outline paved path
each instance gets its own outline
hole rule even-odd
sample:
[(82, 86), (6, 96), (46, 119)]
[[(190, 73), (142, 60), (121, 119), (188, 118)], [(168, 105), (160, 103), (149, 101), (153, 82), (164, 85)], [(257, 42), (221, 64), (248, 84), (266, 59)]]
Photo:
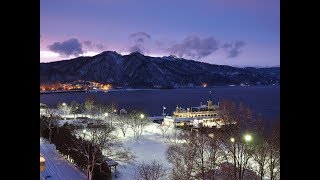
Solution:
[(40, 140), (40, 151), (46, 160), (46, 169), (44, 172), (40, 173), (40, 179), (59, 180), (85, 180), (86, 176), (72, 164), (70, 163), (61, 156), (56, 150), (53, 144), (49, 144), (44, 142)]

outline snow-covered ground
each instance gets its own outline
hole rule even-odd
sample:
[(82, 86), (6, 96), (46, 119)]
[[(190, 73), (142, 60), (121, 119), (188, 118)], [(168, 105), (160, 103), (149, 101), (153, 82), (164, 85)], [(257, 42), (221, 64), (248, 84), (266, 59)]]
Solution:
[[(131, 164), (120, 162), (117, 168), (117, 173), (112, 172), (112, 178), (119, 180), (131, 180), (135, 172), (135, 168), (140, 164), (144, 162), (148, 163), (154, 159), (163, 164), (164, 168), (168, 169), (168, 175), (171, 169), (171, 164), (167, 161), (166, 156), (166, 151), (170, 143), (170, 142), (176, 141), (174, 142), (180, 141), (174, 138), (176, 133), (178, 136), (180, 129), (168, 128), (165, 134), (164, 138), (160, 129), (160, 124), (150, 122), (150, 124), (145, 128), (141, 138), (139, 139), (134, 139), (133, 132), (129, 127), (126, 133), (126, 137), (124, 137), (120, 129), (116, 128), (115, 135), (117, 135), (121, 142), (123, 143), (125, 147), (129, 148), (136, 157), (135, 162)], [(85, 179), (85, 175), (82, 173), (74, 166), (61, 157), (56, 151), (53, 145), (41, 142), (41, 152), (45, 157), (45, 158), (49, 157), (49, 163), (47, 159), (47, 170), (41, 174), (44, 178), (47, 174), (53, 176), (49, 179), (61, 179), (61, 177), (71, 177), (66, 179)], [(68, 120), (60, 120), (60, 126), (67, 122), (71, 124), (83, 124), (82, 121), (84, 120), (74, 119)], [(116, 121), (112, 124), (116, 126)], [(255, 162), (250, 162), (253, 164)]]
[(45, 171), (40, 173), (40, 179), (61, 180), (85, 180), (86, 178), (85, 174), (84, 174), (72, 164), (66, 160), (58, 153), (53, 144), (50, 144), (41, 139), (40, 140), (40, 152), (44, 157), (46, 161), (45, 164), (46, 168)]
[[(145, 128), (141, 138), (139, 139), (134, 139), (133, 132), (129, 127), (126, 133), (126, 137), (124, 137), (120, 129), (116, 128), (115, 135), (117, 135), (120, 140), (124, 145), (125, 147), (129, 148), (136, 157), (135, 162), (132, 164), (118, 162), (119, 164), (117, 167), (117, 172), (115, 175), (114, 170), (111, 178), (119, 180), (128, 180), (132, 179), (135, 169), (140, 163), (144, 162), (148, 163), (154, 159), (163, 164), (165, 168), (171, 169), (171, 165), (166, 159), (166, 151), (168, 146), (170, 142), (173, 138), (175, 133), (178, 134), (179, 129), (169, 128), (169, 126), (165, 134), (164, 138), (160, 129), (160, 124), (154, 123), (150, 121), (150, 124)], [(82, 124), (83, 120), (75, 119), (68, 120), (60, 120), (60, 126), (67, 122), (70, 124)], [(115, 127), (117, 125), (114, 123)]]
[(165, 135), (167, 136), (163, 139), (161, 131), (159, 128), (160, 124), (152, 123), (146, 127), (143, 133), (141, 138), (137, 140), (133, 139), (133, 133), (131, 129), (128, 129), (125, 139), (119, 129), (116, 133), (123, 143), (125, 147), (129, 147), (136, 157), (135, 162), (132, 164), (123, 163), (119, 162), (117, 169), (117, 177), (113, 173), (113, 178), (119, 180), (126, 180), (131, 179), (135, 171), (134, 168), (138, 166), (140, 163), (144, 162), (148, 163), (154, 159), (163, 164), (164, 168), (170, 169), (171, 165), (166, 159), (166, 151), (168, 146), (170, 142), (167, 137), (169, 136), (173, 136), (175, 131), (173, 128), (169, 128)]

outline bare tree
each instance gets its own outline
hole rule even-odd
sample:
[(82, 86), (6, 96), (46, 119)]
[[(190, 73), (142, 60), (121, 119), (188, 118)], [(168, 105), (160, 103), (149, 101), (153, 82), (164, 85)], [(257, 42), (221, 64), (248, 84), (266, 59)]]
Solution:
[(144, 129), (150, 122), (148, 118), (143, 113), (139, 113), (135, 111), (133, 111), (129, 114), (130, 120), (130, 121), (129, 125), (133, 131), (134, 133), (134, 137), (138, 139), (139, 138), (140, 138), (142, 134)]
[(56, 126), (58, 130), (58, 121), (60, 118), (60, 116), (58, 114), (56, 109), (50, 109), (48, 108), (47, 110), (48, 116), (44, 116), (40, 117), (40, 130), (48, 129), (48, 139), (50, 144), (52, 142), (51, 138), (52, 139), (53, 128)]
[(129, 117), (124, 115), (120, 115), (122, 116), (118, 116), (116, 120), (116, 124), (119, 129), (120, 129), (123, 135), (124, 138), (129, 127)]
[(102, 104), (97, 104), (95, 109), (97, 109), (95, 111), (98, 115), (98, 119), (102, 119), (105, 118), (105, 113), (109, 112), (108, 111), (108, 107)]
[(256, 170), (257, 174), (259, 175), (261, 180), (262, 180), (265, 175), (267, 161), (268, 149), (269, 144), (267, 141), (267, 134), (265, 130), (265, 121), (261, 118), (263, 117), (259, 116), (255, 123), (255, 142), (253, 145), (254, 151), (253, 156), (253, 160), (257, 165), (258, 168)]
[(165, 137), (165, 133), (168, 131), (169, 127), (170, 126), (167, 126), (162, 123), (162, 124), (159, 125), (159, 128), (161, 131), (163, 139)]
[[(103, 124), (101, 121), (97, 121), (94, 126), (89, 126), (85, 129), (79, 129), (74, 132), (80, 139), (77, 143), (76, 150), (84, 156), (86, 160), (85, 167), (88, 180), (92, 180), (94, 169), (101, 167), (102, 164), (106, 162), (106, 157), (111, 158), (115, 160), (120, 160), (128, 162), (131, 162), (134, 158), (133, 154), (127, 149), (123, 147), (121, 143), (118, 140), (116, 136), (112, 134), (114, 128), (107, 124)], [(102, 172), (101, 168), (100, 169)]]
[(173, 166), (172, 175), (173, 179), (230, 179), (234, 180), (255, 179), (263, 179), (266, 173), (269, 173), (271, 179), (279, 179), (280, 167), (280, 148), (279, 143), (280, 139), (279, 130), (279, 126), (275, 126), (271, 137), (266, 134), (264, 120), (259, 116), (254, 116), (251, 109), (241, 104), (237, 105), (233, 102), (229, 101), (224, 101), (220, 106), (219, 113), (223, 121), (217, 121), (217, 123), (221, 122), (224, 124), (218, 124), (221, 128), (213, 129), (203, 127), (190, 132), (182, 132), (179, 136), (180, 141), (177, 141), (169, 146), (167, 152), (167, 159)]
[[(170, 145), (169, 146), (166, 152), (166, 156), (169, 163), (170, 162), (173, 166), (172, 173), (171, 172), (172, 179), (177, 180), (182, 180), (180, 179), (188, 180), (195, 179), (196, 171), (195, 161), (196, 155), (196, 144), (192, 143), (193, 142), (186, 140), (188, 141), (179, 141), (182, 143), (174, 143)], [(191, 138), (190, 133), (188, 132), (180, 132), (179, 138), (185, 140)]]
[(269, 143), (268, 150), (268, 161), (267, 165), (268, 167), (270, 180), (273, 180), (280, 179), (280, 120), (277, 120), (273, 127), (272, 132), (269, 138), (268, 139), (268, 145)]
[(205, 136), (204, 140), (204, 150), (205, 157), (204, 155), (206, 169), (207, 169), (206, 173), (206, 177), (210, 178), (212, 180), (216, 179), (217, 173), (218, 168), (219, 168), (223, 161), (223, 153), (220, 146), (220, 141), (219, 141), (221, 137), (220, 132), (216, 131), (210, 131), (206, 128), (204, 132)]
[(65, 103), (58, 103), (57, 106), (58, 111), (59, 109), (59, 113), (62, 117), (62, 114), (64, 116), (68, 114), (69, 114), (70, 110), (70, 106), (69, 108), (68, 105)]
[(154, 159), (150, 163), (146, 163), (144, 162), (141, 164), (136, 168), (135, 169), (135, 173), (133, 177), (134, 180), (162, 180), (167, 179), (166, 169), (163, 166), (163, 165)]
[(205, 143), (208, 139), (204, 133), (199, 133), (195, 131), (194, 131), (189, 138), (189, 141), (194, 144), (196, 145), (195, 150), (195, 173), (200, 177), (204, 180), (206, 175), (206, 169), (207, 171), (206, 164), (206, 157), (205, 151), (206, 147), (206, 143)]
[(173, 168), (172, 177), (175, 179), (210, 179), (214, 180), (216, 176), (216, 172), (220, 164), (223, 160), (223, 154), (219, 146), (219, 137), (218, 133), (214, 133), (207, 128), (201, 128), (196, 131), (186, 132), (180, 133), (179, 138), (180, 139), (179, 143), (173, 144), (169, 146), (167, 153), (167, 158), (169, 162), (173, 164)]
[(87, 114), (92, 116), (90, 117), (93, 118), (95, 105), (95, 101), (94, 97), (90, 96), (85, 100), (84, 106)]
[[(253, 149), (251, 139), (249, 140), (245, 139), (244, 136), (248, 131), (252, 133), (251, 128), (254, 121), (252, 112), (250, 108), (246, 107), (242, 104), (237, 107), (235, 103), (230, 101), (225, 100), (220, 107), (220, 114), (226, 125), (223, 127), (223, 131), (221, 141), (221, 145), (223, 148), (225, 162), (229, 165), (227, 172), (225, 172), (228, 177), (231, 177), (235, 180), (243, 180), (245, 176), (245, 171), (250, 169), (250, 165), (249, 160), (252, 159)], [(251, 137), (251, 134), (246, 135)]]
[(76, 114), (79, 114), (80, 110), (80, 108), (79, 110), (80, 106), (77, 102), (73, 100), (70, 105), (70, 113), (74, 115), (74, 119), (76, 119)]

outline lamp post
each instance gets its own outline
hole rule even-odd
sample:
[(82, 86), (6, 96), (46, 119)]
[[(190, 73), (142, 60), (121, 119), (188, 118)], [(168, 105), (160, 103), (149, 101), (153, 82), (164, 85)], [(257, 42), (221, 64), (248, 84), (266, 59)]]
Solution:
[[(109, 114), (106, 112), (105, 114), (104, 112), (105, 120), (106, 122), (106, 118), (107, 118)], [(111, 127), (112, 125), (112, 120), (111, 122)]]
[(235, 141), (236, 140), (232, 137), (231, 136), (230, 140), (233, 144)]
[(144, 119), (145, 115), (144, 114), (140, 114), (140, 118), (143, 119)]
[(237, 175), (237, 173), (236, 168), (237, 170), (236, 165), (236, 149), (235, 138), (233, 137), (231, 137), (230, 140), (233, 146), (233, 157), (234, 171), (234, 177), (238, 176)]
[[(67, 104), (66, 103), (62, 103), (63, 111), (63, 115), (65, 116), (66, 112), (66, 108)], [(66, 116), (65, 118), (64, 116), (64, 120), (66, 120)]]
[(84, 140), (85, 139), (86, 133), (87, 132), (86, 129), (84, 129), (82, 130), (83, 136)]
[(252, 141), (252, 136), (249, 134), (245, 134), (244, 137), (245, 142), (249, 142)]

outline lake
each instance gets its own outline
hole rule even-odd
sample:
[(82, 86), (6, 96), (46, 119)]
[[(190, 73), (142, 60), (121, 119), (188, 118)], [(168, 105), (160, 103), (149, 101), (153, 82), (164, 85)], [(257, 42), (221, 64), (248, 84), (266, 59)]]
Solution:
[(212, 100), (216, 104), (220, 101), (226, 98), (238, 102), (242, 102), (253, 109), (257, 113), (261, 113), (266, 119), (273, 120), (280, 116), (280, 86), (235, 86), (231, 87), (211, 87), (203, 88), (181, 89), (165, 89), (161, 90), (157, 89), (149, 90), (124, 90), (104, 92), (83, 92), (44, 94), (40, 94), (40, 102), (46, 104), (50, 107), (54, 107), (60, 102), (70, 103), (73, 100), (81, 103), (85, 101), (86, 97), (93, 95), (98, 103), (107, 104), (115, 103), (119, 109), (123, 108), (127, 110), (134, 109), (143, 111), (150, 116), (160, 116), (162, 113), (162, 106), (166, 107), (165, 113), (172, 115), (172, 113), (177, 105), (178, 105), (184, 108), (195, 106), (199, 106), (201, 101), (204, 105), (211, 93)]

